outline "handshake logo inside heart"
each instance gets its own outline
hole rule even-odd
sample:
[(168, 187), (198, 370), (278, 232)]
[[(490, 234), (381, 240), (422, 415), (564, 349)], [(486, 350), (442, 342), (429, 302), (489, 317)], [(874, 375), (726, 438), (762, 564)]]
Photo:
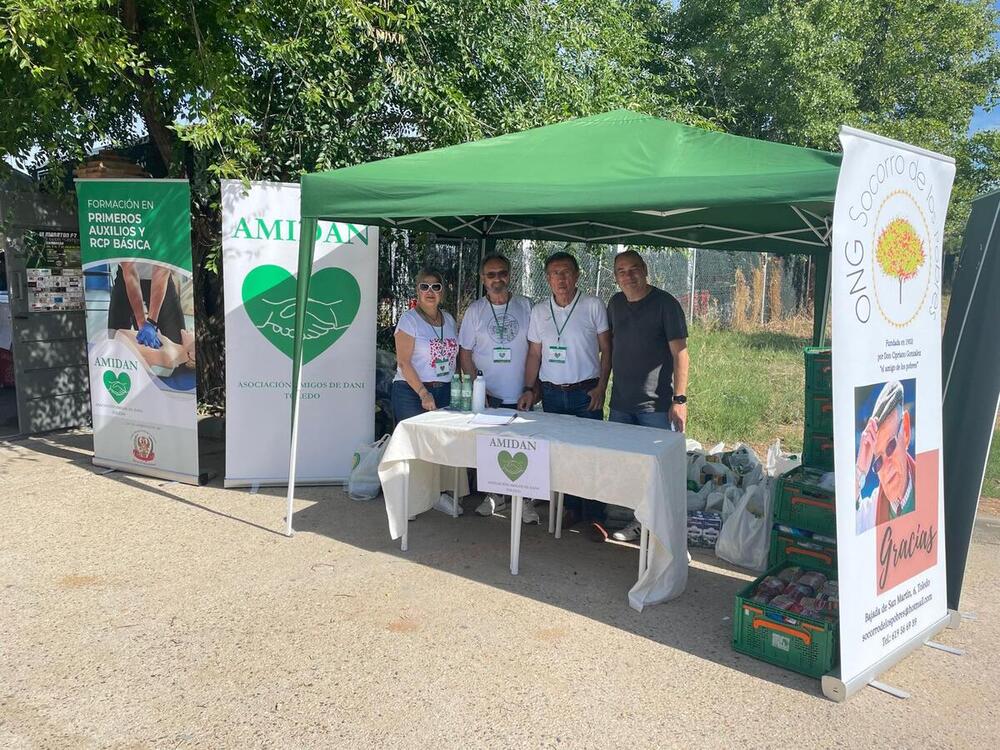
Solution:
[[(303, 363), (308, 363), (335, 343), (351, 326), (360, 308), (361, 294), (360, 286), (353, 275), (341, 268), (325, 268), (311, 274), (309, 296), (306, 303), (303, 343)], [(297, 281), (294, 276), (277, 265), (264, 265), (253, 269), (246, 277), (242, 286), (242, 298), (247, 315), (260, 333), (276, 348), (291, 359), (293, 352)]]

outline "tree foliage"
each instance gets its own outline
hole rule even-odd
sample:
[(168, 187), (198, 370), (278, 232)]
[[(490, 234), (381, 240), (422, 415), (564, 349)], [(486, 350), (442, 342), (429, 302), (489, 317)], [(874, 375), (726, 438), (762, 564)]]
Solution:
[[(967, 134), (974, 106), (994, 106), (1000, 97), (997, 12), (988, 0), (682, 0), (212, 0), (0, 0), (0, 152), (17, 160), (49, 165), (53, 182), (61, 183), (60, 167), (76, 162), (97, 144), (124, 145), (147, 133), (168, 173), (192, 179), (197, 314), (204, 321), (200, 362), (222, 362), (222, 327), (218, 268), (218, 178), (293, 179), (303, 171), (339, 167), (625, 107), (753, 137), (836, 150), (839, 125), (851, 124), (956, 156), (958, 170), (946, 235), (947, 248), (958, 249), (972, 196), (1000, 183), (1000, 138), (996, 132)], [(202, 381), (221, 388), (219, 373), (202, 372)]]
[(957, 157), (959, 169), (946, 232), (948, 248), (957, 250), (968, 214), (970, 197), (992, 187), (986, 165), (1000, 160), (995, 139), (967, 135), (974, 106), (994, 106), (1000, 97), (1000, 55), (994, 35), (998, 30), (998, 13), (989, 0), (947, 0), (939, 3), (903, 0), (684, 0), (676, 12), (666, 9), (670, 28), (662, 43), (671, 53), (687, 61), (696, 80), (696, 98), (681, 98), (695, 112), (736, 134), (831, 150), (840, 150), (837, 135), (841, 123), (862, 128)]

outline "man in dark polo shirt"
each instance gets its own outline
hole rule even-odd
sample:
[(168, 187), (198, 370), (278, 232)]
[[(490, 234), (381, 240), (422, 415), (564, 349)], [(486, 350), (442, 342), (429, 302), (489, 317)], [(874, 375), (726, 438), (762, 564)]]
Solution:
[[(683, 431), (687, 420), (686, 392), (689, 360), (686, 342), (688, 334), (683, 309), (672, 295), (649, 284), (647, 266), (639, 253), (630, 250), (617, 254), (614, 265), (615, 278), (621, 290), (608, 303), (608, 316), (613, 338), (612, 357), (612, 387), (609, 421)], [(640, 525), (634, 518), (627, 526), (612, 535), (616, 540), (631, 541), (639, 538)]]

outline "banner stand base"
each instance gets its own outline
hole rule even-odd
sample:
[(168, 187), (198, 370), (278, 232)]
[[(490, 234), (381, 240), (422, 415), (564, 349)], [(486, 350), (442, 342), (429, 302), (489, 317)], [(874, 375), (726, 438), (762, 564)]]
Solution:
[(141, 467), (101, 458), (94, 457), (92, 461), (93, 465), (106, 468), (124, 473), (176, 481), (182, 483), (198, 486), (208, 481), (209, 477), (208, 472), (195, 475), (185, 474), (158, 469), (154, 467)]
[(960, 626), (963, 618), (961, 613), (959, 611), (948, 609), (949, 621), (947, 627), (950, 629), (958, 629)]
[[(288, 484), (287, 479), (270, 480), (240, 479), (232, 479), (226, 478), (223, 484), (224, 488), (255, 488), (280, 487), (287, 488)], [(300, 479), (296, 476), (295, 487), (340, 486), (346, 487), (348, 482), (347, 478)]]
[(901, 646), (877, 662), (868, 669), (846, 682), (842, 681), (838, 670), (822, 676), (821, 683), (823, 693), (828, 699), (842, 703), (873, 681), (877, 681), (881, 674), (897, 664), (914, 651), (920, 648), (930, 639), (949, 626), (952, 619), (950, 612)]

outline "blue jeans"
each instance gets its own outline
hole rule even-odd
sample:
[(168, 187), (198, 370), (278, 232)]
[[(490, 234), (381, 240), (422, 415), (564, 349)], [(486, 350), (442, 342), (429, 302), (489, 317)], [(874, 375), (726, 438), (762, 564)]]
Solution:
[(652, 427), (666, 429), (672, 429), (667, 412), (626, 412), (611, 408), (608, 421), (613, 422), (648, 427)]
[[(419, 396), (407, 382), (401, 380), (392, 382), (391, 398), (394, 420), (396, 424), (408, 418), (421, 414), (425, 412)], [(438, 408), (444, 408), (450, 406), (451, 393), (450, 388), (450, 382), (445, 382), (428, 387), (428, 391), (431, 393)]]
[(579, 417), (600, 420), (604, 418), (602, 409), (594, 410), (589, 409), (590, 398), (586, 390), (578, 390), (568, 391), (542, 384), (542, 396), (543, 412), (570, 415)]
[(672, 429), (667, 412), (627, 412), (615, 409), (611, 409), (609, 415), (609, 422), (613, 422), (648, 427), (667, 429)]
[[(590, 397), (585, 390), (576, 390), (568, 391), (546, 385), (542, 383), (542, 403), (544, 412), (576, 416), (582, 418), (603, 420), (603, 410), (589, 410)], [(564, 505), (566, 509), (574, 511), (582, 520), (593, 520), (599, 522), (604, 521), (606, 504), (599, 501), (592, 501), (585, 505), (582, 498), (567, 494), (564, 497)]]

